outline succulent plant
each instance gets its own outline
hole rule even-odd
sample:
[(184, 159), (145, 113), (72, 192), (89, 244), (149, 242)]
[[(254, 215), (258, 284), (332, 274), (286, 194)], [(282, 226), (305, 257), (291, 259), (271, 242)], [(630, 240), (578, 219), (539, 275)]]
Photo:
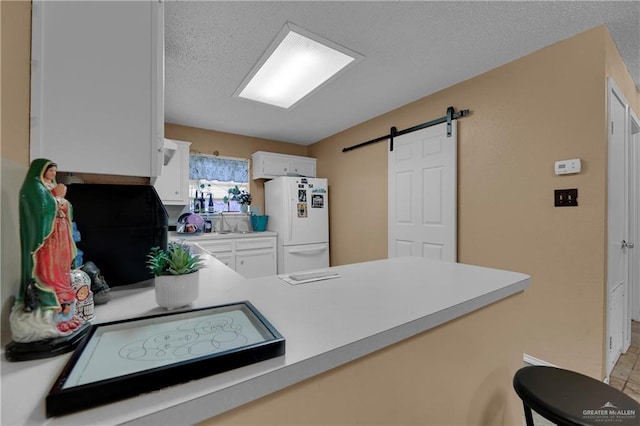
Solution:
[(186, 243), (173, 241), (168, 243), (166, 251), (158, 247), (152, 247), (147, 257), (147, 267), (154, 276), (169, 275), (182, 275), (189, 274), (198, 270), (203, 267), (201, 259), (197, 254), (193, 254), (189, 246)]

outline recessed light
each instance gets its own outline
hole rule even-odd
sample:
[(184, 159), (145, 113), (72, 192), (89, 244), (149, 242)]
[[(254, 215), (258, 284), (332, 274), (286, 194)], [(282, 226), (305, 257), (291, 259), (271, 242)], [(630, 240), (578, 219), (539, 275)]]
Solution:
[(363, 59), (361, 55), (291, 24), (287, 23), (257, 64), (247, 76), (234, 95), (235, 96), (288, 109), (349, 66), (354, 64)]

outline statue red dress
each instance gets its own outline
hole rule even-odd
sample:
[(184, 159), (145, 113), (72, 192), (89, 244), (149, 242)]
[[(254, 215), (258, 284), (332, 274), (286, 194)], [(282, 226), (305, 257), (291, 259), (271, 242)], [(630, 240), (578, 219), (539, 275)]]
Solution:
[[(23, 344), (37, 342), (45, 347), (30, 346), (37, 352), (45, 352), (30, 358), (38, 358), (54, 355), (58, 353), (46, 354), (54, 339), (57, 350), (71, 350), (63, 337), (72, 335), (85, 328), (85, 322), (76, 315), (76, 297), (71, 280), (72, 262), (76, 255), (76, 248), (72, 235), (72, 205), (65, 199), (66, 187), (56, 182), (57, 165), (49, 160), (37, 159), (32, 162), (20, 192), (20, 235), (22, 259), (20, 288), (10, 316), (13, 346), (7, 345), (7, 358), (11, 357), (16, 343)], [(30, 348), (20, 348), (30, 353)]]

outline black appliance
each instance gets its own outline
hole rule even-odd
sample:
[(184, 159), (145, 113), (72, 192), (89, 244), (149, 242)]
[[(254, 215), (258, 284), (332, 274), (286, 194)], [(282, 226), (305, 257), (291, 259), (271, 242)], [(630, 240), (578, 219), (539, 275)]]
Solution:
[(153, 186), (144, 185), (91, 184), (75, 183), (69, 185), (66, 197), (73, 206), (73, 218), (82, 239), (75, 244), (83, 253), (83, 260), (95, 262), (106, 282), (111, 288), (150, 280), (153, 276), (146, 267), (147, 255), (152, 247), (158, 246), (164, 249), (167, 245), (168, 215)]

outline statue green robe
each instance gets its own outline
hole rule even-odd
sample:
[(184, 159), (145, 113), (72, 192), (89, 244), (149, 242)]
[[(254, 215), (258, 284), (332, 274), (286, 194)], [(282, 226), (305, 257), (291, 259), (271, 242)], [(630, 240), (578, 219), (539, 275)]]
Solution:
[[(55, 222), (57, 214), (57, 201), (50, 189), (45, 186), (43, 178), (45, 170), (52, 162), (46, 159), (37, 159), (32, 162), (20, 191), (19, 215), (20, 219), (21, 265), (21, 281), (19, 293), (15, 296), (18, 303), (24, 301), (26, 289), (30, 283), (35, 283), (35, 291), (37, 299), (42, 309), (60, 309), (60, 301), (55, 288), (38, 276), (37, 269), (37, 262), (48, 262), (47, 267), (58, 268), (68, 273), (71, 268), (71, 264), (66, 265), (66, 261), (61, 262), (52, 255), (38, 261), (37, 253), (47, 244), (47, 240), (56, 230)], [(58, 237), (64, 240), (69, 239), (71, 246), (72, 259), (75, 255), (76, 249), (71, 232), (72, 205), (68, 204), (68, 211), (64, 220), (69, 221), (64, 233), (69, 233)]]

